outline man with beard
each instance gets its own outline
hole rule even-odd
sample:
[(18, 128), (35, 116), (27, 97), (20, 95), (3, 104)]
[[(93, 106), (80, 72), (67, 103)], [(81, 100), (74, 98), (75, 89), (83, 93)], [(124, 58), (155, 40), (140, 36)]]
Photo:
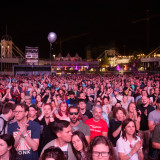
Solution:
[(90, 130), (89, 126), (84, 123), (81, 121), (79, 121), (79, 108), (75, 106), (71, 106), (69, 109), (69, 112), (70, 124), (73, 130), (73, 132), (77, 130), (79, 130), (84, 133), (85, 136), (89, 144), (90, 140)]
[(108, 127), (106, 121), (105, 122), (102, 118), (102, 107), (99, 105), (95, 105), (92, 110), (93, 112), (93, 118), (86, 120), (85, 124), (86, 123), (90, 128), (91, 134), (91, 139), (92, 139), (96, 136), (101, 136), (108, 137)]
[[(149, 113), (153, 111), (154, 109), (154, 107), (150, 105), (149, 104), (149, 98), (146, 96), (142, 96), (142, 104), (137, 106), (137, 107), (141, 114), (140, 115), (141, 120), (140, 122), (140, 126), (139, 135), (143, 140), (143, 144), (144, 142), (143, 147), (144, 155), (147, 156), (148, 156), (149, 150), (149, 146), (150, 132), (148, 124), (148, 117)], [(149, 157), (144, 157), (147, 158)]]
[(8, 125), (10, 121), (14, 119), (14, 113), (15, 105), (11, 103), (7, 103), (3, 106), (2, 113), (0, 116), (0, 135), (5, 134), (7, 134)]

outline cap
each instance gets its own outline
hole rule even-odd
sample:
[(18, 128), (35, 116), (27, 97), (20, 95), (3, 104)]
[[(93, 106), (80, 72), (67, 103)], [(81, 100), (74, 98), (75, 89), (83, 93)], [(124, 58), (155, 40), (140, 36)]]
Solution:
[(113, 90), (119, 92), (119, 89), (115, 89)]

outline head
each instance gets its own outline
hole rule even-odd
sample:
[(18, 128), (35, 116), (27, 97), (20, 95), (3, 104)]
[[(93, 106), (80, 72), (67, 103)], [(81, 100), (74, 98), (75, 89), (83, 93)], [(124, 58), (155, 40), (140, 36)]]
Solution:
[(160, 111), (160, 98), (158, 98), (156, 102), (157, 109), (159, 109)]
[(15, 108), (15, 104), (11, 103), (8, 103), (4, 104), (4, 105), (2, 109), (2, 114), (7, 115), (6, 118), (7, 116), (8, 120), (10, 120), (14, 119), (15, 114), (14, 113)]
[(133, 102), (131, 102), (128, 106), (128, 112), (134, 113), (134, 112), (136, 109), (136, 104)]
[(29, 108), (29, 112), (28, 113), (29, 117), (34, 118), (37, 116), (37, 109), (35, 105), (33, 103)]
[(114, 94), (116, 97), (119, 93), (119, 89), (114, 89)]
[(47, 103), (42, 106), (44, 111), (44, 114), (45, 118), (49, 118), (52, 111), (52, 106), (48, 103)]
[(126, 110), (124, 108), (120, 107), (116, 107), (115, 109), (114, 107), (113, 113), (113, 117), (118, 121), (123, 121), (124, 120), (124, 116), (126, 116)]
[(69, 107), (69, 116), (71, 123), (75, 124), (79, 121), (78, 116), (79, 118), (79, 108), (76, 106), (73, 106)]
[(81, 110), (85, 110), (86, 108), (86, 104), (85, 99), (79, 99), (78, 105), (80, 109)]
[(66, 158), (64, 152), (58, 147), (50, 146), (52, 147), (47, 148), (44, 152), (41, 157), (41, 160), (66, 160)]
[(132, 137), (136, 139), (136, 126), (135, 122), (131, 119), (127, 118), (129, 119), (125, 119), (122, 124), (122, 137), (127, 140), (127, 136), (125, 135), (129, 135), (134, 136)]
[(86, 97), (85, 93), (80, 93), (80, 97), (78, 98), (82, 99), (86, 99)]
[(17, 104), (15, 110), (14, 111), (15, 115), (15, 119), (18, 121), (20, 121), (26, 118), (27, 118), (28, 113), (29, 109), (29, 107), (25, 105), (19, 104)]
[(148, 97), (146, 96), (142, 96), (142, 104), (145, 105), (149, 103)]
[(73, 132), (71, 144), (72, 145), (72, 149), (77, 159), (80, 159), (81, 158), (81, 154), (79, 154), (83, 151), (85, 154), (88, 146), (88, 143), (86, 139), (84, 134), (80, 131), (76, 131), (74, 132)]
[(108, 104), (109, 102), (108, 98), (106, 97), (104, 97), (103, 100), (104, 104)]
[(29, 96), (25, 96), (25, 100), (26, 104), (30, 104), (31, 102), (31, 97)]
[(96, 121), (99, 121), (101, 119), (102, 115), (102, 107), (99, 105), (95, 105), (94, 107), (93, 105), (92, 111), (93, 115), (93, 119)]
[(13, 159), (14, 155), (15, 157), (16, 151), (14, 147), (15, 140), (13, 136), (9, 134), (2, 134), (4, 135), (0, 135), (0, 159), (2, 156), (2, 160), (4, 155), (5, 158), (5, 155), (9, 153), (10, 157), (11, 155)]
[(72, 133), (72, 129), (70, 125), (70, 122), (63, 120), (55, 120), (54, 124), (52, 128), (54, 133), (57, 135), (58, 139), (59, 139), (64, 142), (66, 143), (71, 142)]
[(75, 97), (75, 93), (73, 91), (69, 91), (68, 94), (70, 98), (70, 99), (74, 99)]
[(121, 103), (117, 102), (115, 105), (115, 107), (122, 107)]
[(39, 102), (42, 100), (42, 97), (39, 93), (36, 98), (36, 101)]
[(122, 99), (124, 103), (125, 102), (126, 103), (128, 99), (128, 98), (125, 94)]
[(63, 112), (64, 113), (65, 113), (66, 116), (68, 116), (68, 107), (66, 102), (61, 102), (59, 107), (59, 111), (58, 112), (61, 117)]
[(97, 136), (93, 138), (90, 143), (88, 147), (88, 158), (91, 160), (100, 160), (98, 159), (105, 160), (114, 160), (112, 159), (116, 160), (113, 148), (111, 142), (105, 137), (101, 136)]

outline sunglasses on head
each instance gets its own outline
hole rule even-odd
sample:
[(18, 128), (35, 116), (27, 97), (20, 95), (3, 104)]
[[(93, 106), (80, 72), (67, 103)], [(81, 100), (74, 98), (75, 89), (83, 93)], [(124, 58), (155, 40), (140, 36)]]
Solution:
[(78, 112), (69, 112), (70, 115), (74, 115), (72, 114), (78, 115)]

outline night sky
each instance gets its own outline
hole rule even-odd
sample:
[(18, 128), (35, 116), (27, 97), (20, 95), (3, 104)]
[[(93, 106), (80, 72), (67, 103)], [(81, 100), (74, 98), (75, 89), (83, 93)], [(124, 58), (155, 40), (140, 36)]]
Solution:
[[(158, 3), (158, 0), (148, 1), (140, 1), (121, 0), (113, 1), (115, 0), (107, 1), (109, 0), (101, 1), (79, 1), (81, 2), (68, 1), (64, 2), (60, 1), (52, 1), (46, 0), (42, 2), (37, 1), (37, 4), (30, 1), (24, 1), (22, 5), (18, 3), (3, 5), (0, 6), (1, 15), (0, 26), (0, 37), (6, 33), (6, 24), (8, 33), (12, 38), (14, 43), (24, 52), (26, 47), (24, 46), (39, 47), (39, 58), (49, 58), (49, 43), (47, 37), (49, 32), (55, 32), (57, 35), (57, 41), (52, 46), (52, 53), (58, 54), (60, 52), (59, 41), (61, 37), (62, 41), (62, 55), (66, 56), (69, 51), (71, 56), (74, 56), (77, 51), (82, 58), (86, 58), (86, 47), (90, 45), (91, 49), (101, 46), (106, 46), (106, 50), (110, 44), (115, 44), (121, 54), (128, 54), (135, 50), (142, 50), (146, 51), (147, 46), (146, 41), (146, 23), (146, 11), (149, 10), (149, 16), (151, 16), (149, 25), (150, 27), (149, 31), (150, 37), (150, 51), (160, 45), (160, 11)], [(142, 21), (137, 21), (137, 23), (132, 23), (134, 20), (145, 19)]]

